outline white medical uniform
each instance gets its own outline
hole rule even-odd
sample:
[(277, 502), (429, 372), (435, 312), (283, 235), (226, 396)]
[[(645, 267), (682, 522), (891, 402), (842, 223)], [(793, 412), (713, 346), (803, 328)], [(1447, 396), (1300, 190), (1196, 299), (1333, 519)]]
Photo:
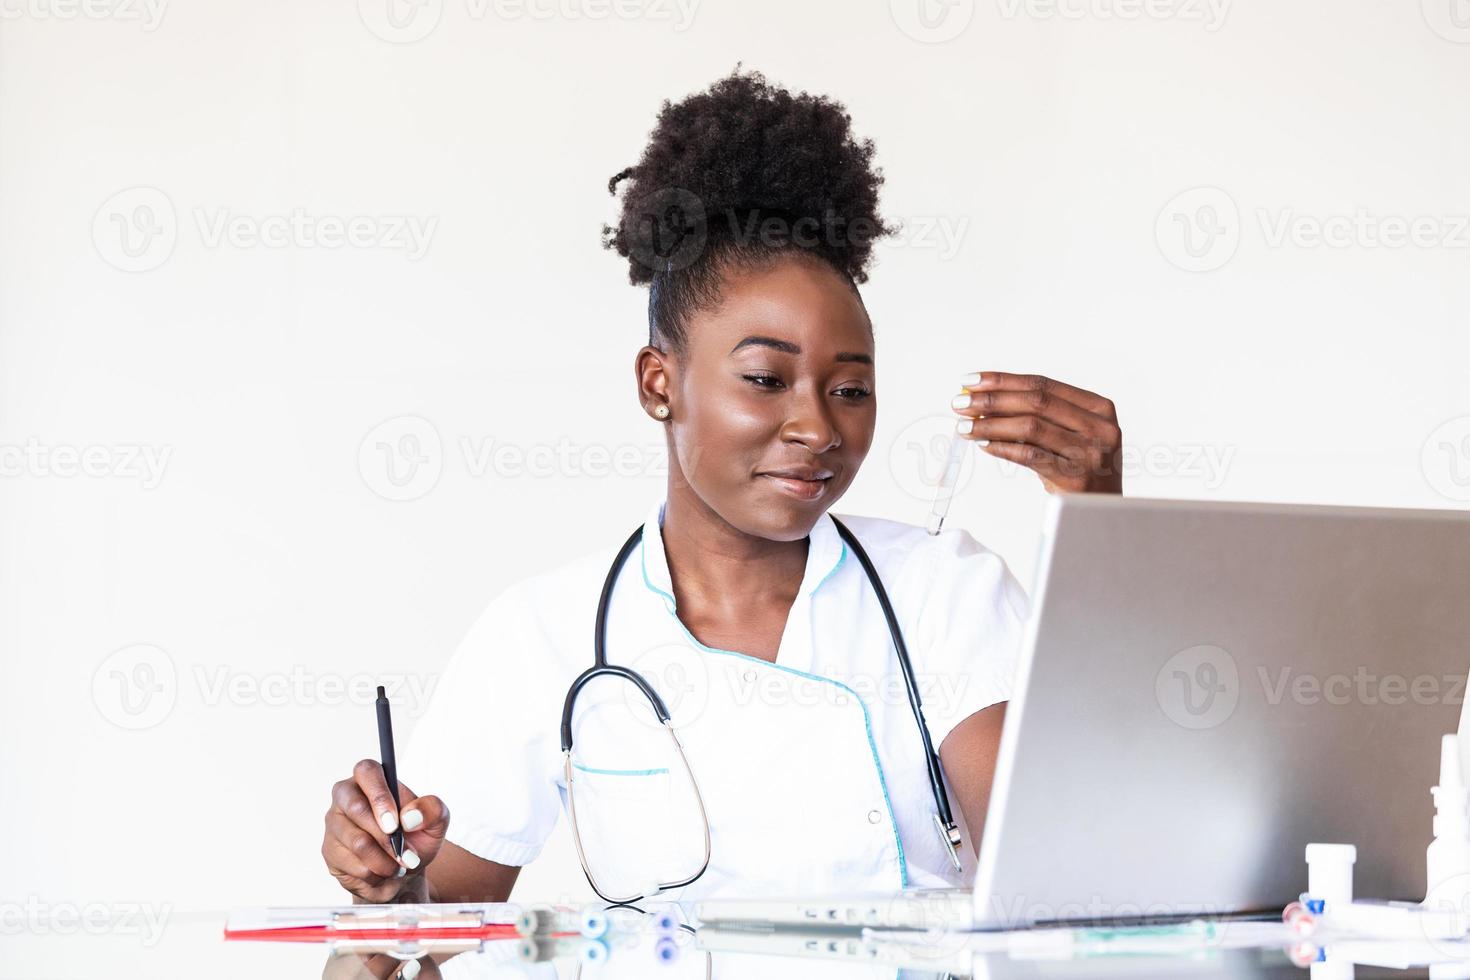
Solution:
[[(773, 662), (701, 644), (680, 621), (662, 541), (663, 494), (659, 495), (613, 589), (608, 613), (607, 660), (640, 671), (666, 700), (712, 826), (712, 859), (702, 878), (666, 899), (885, 891), (966, 883), (953, 872), (935, 828), (924, 754), (881, 607), (863, 569), (825, 513), (811, 531), (804, 575)], [(399, 765), (416, 790), (441, 796), (452, 813), (448, 839), (482, 858), (516, 867), (535, 860), (567, 801), (559, 728), (567, 688), (592, 662), (596, 606), (617, 544), (511, 586), (489, 604), (448, 665)], [(889, 594), (917, 675), (931, 737), (937, 749), (959, 721), (1011, 695), (1027, 606), (1026, 596), (1002, 559), (960, 528), (931, 536), (921, 527), (875, 518), (838, 515), (864, 546)], [(699, 865), (703, 833), (683, 769), (641, 693), (629, 682), (599, 677), (582, 689), (574, 716), (575, 805), (592, 868), (606, 891), (635, 890), (652, 880), (682, 878)]]

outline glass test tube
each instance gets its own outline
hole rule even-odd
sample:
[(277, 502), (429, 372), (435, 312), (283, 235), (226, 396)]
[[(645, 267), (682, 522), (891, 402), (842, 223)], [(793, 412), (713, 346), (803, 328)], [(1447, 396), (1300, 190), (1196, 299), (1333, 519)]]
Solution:
[[(927, 524), (927, 532), (931, 535), (939, 534), (953, 498), (962, 466), (968, 441), (956, 431), (951, 437), (946, 461), (939, 480)], [(968, 392), (968, 388), (962, 387), (962, 393)]]
[(937, 487), (927, 524), (927, 531), (931, 536), (939, 534), (953, 498), (968, 442), (956, 433), (951, 439), (947, 459)]

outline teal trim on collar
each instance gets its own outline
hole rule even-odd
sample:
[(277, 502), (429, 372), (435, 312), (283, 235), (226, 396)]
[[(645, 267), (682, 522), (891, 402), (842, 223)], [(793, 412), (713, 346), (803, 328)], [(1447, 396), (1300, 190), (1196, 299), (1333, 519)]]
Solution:
[[(672, 613), (676, 605), (676, 601), (672, 593), (656, 586), (650, 579), (646, 555), (647, 547), (640, 545), (640, 564), (644, 583), (649, 590), (660, 595), (665, 599), (668, 610)], [(645, 538), (647, 533), (645, 528)]]
[[(812, 595), (845, 564), (848, 548), (829, 513), (824, 512), (808, 534), (809, 543), (806, 568), (798, 592), (798, 597)], [(661, 532), (666, 501), (660, 499), (650, 510), (643, 524), (642, 541), (642, 561), (644, 581), (650, 589), (663, 596), (671, 610), (677, 606)]]
[(845, 540), (840, 542), (842, 546), (841, 551), (837, 562), (816, 585), (812, 591), (815, 593), (834, 574), (840, 569), (845, 562), (848, 554), (848, 548)]

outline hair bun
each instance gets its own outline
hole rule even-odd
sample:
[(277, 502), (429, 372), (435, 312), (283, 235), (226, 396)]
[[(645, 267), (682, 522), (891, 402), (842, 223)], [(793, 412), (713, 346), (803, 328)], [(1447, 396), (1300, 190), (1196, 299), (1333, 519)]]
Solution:
[(865, 282), (875, 240), (895, 231), (876, 212), (883, 173), (873, 165), (874, 143), (854, 138), (847, 110), (824, 95), (792, 94), (755, 71), (742, 74), (739, 66), (708, 89), (675, 103), (665, 100), (640, 161), (609, 179), (610, 194), (626, 181), (618, 225), (604, 227), (604, 245), (628, 259), (630, 283), (649, 284), (656, 272), (674, 273), (734, 253), (753, 255), (795, 247), (820, 255), (857, 283)]

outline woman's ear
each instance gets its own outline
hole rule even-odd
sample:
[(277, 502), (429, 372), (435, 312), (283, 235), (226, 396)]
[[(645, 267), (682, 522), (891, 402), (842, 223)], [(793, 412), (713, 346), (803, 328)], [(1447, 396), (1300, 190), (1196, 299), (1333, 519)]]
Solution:
[(645, 345), (638, 352), (635, 358), (635, 378), (638, 389), (638, 399), (648, 415), (661, 421), (671, 417), (674, 407), (671, 402), (670, 395), (674, 387), (672, 373), (675, 368), (672, 358), (665, 352), (653, 346)]

